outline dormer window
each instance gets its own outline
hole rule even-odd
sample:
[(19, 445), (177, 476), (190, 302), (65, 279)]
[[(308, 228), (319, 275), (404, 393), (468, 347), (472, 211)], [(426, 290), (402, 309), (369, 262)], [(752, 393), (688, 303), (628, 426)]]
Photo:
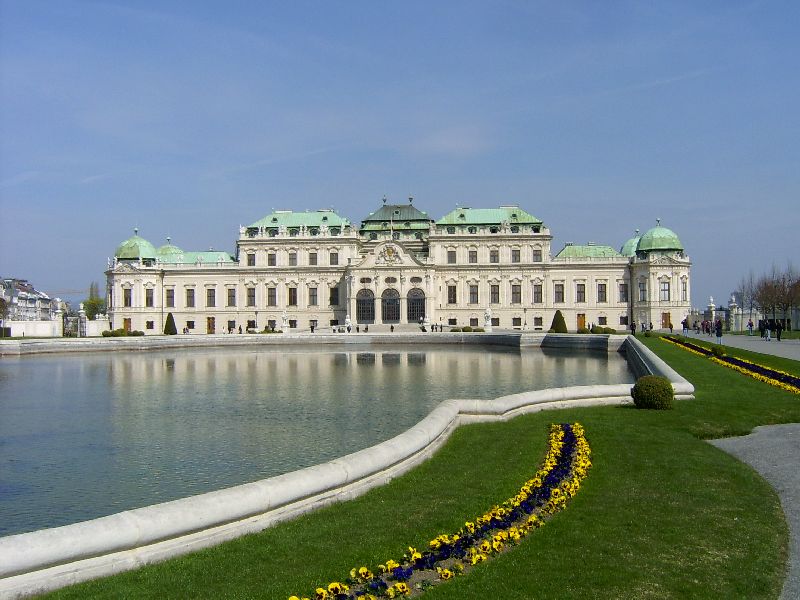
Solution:
[(378, 237), (376, 232), (371, 232), (369, 235), (369, 239), (372, 240), (377, 240), (377, 236)]
[(468, 228), (468, 232), (471, 234), (475, 234), (477, 233), (477, 229), (475, 226), (471, 226)]
[(322, 219), (323, 222), (327, 222), (328, 218), (327, 216), (323, 216)]
[(277, 223), (278, 221), (277, 217), (273, 217), (271, 221), (273, 222), (271, 223)]
[(511, 232), (514, 233), (519, 233), (519, 227), (515, 225), (511, 227)]
[(462, 220), (466, 220), (464, 219), (466, 218), (464, 213), (460, 213), (458, 218)]
[(491, 227), (490, 229), (490, 233), (494, 234), (498, 233), (499, 230), (498, 227)]
[(450, 234), (455, 234), (455, 227), (450, 226), (448, 227), (447, 228), (447, 233)]

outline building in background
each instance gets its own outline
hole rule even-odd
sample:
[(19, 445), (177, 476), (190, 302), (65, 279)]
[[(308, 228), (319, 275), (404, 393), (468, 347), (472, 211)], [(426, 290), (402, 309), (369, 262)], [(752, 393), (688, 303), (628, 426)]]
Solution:
[(3, 278), (2, 283), (2, 298), (6, 303), (8, 312), (5, 318), (8, 321), (49, 321), (53, 320), (60, 305), (60, 298), (52, 299), (45, 293), (35, 289), (27, 280), (11, 278)]
[(436, 222), (409, 200), (408, 204), (383, 204), (356, 226), (332, 210), (296, 212), (282, 209), (240, 229), (234, 254), (218, 251), (184, 251), (169, 240), (158, 249), (136, 232), (118, 247), (106, 273), (108, 311), (112, 328), (139, 329), (148, 334), (162, 334), (167, 314), (172, 313), (179, 333), (217, 333), (268, 328), (302, 330), (347, 326), (383, 330), (402, 325), (490, 326), (508, 329), (547, 331), (557, 310), (561, 310), (571, 331), (595, 325), (627, 330), (633, 322), (664, 328), (679, 324), (690, 312), (690, 262), (676, 233), (659, 225), (625, 242), (620, 251), (602, 244), (567, 245), (553, 257), (551, 250), (552, 234), (542, 221), (515, 205), (489, 209), (458, 207)]

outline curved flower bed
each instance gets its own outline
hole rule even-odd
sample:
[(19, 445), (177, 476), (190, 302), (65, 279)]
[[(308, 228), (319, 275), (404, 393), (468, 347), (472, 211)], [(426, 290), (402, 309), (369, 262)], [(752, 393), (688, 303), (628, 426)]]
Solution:
[[(316, 600), (374, 600), (378, 598), (395, 598), (418, 594), (432, 586), (467, 572), (473, 566), (513, 546), (533, 530), (543, 525), (546, 518), (564, 508), (569, 498), (576, 494), (591, 465), (591, 451), (580, 423), (551, 425), (546, 456), (542, 465), (535, 475), (523, 484), (516, 495), (471, 521), (467, 521), (461, 529), (453, 534), (442, 534), (430, 541), (426, 551), (410, 547), (399, 561), (390, 559), (373, 571), (365, 566), (352, 569), (349, 577), (343, 582), (331, 582), (326, 587), (317, 587), (312, 597)], [(297, 596), (291, 596), (288, 600), (302, 600)]]
[(676, 337), (662, 336), (663, 340), (699, 355), (709, 357), (712, 361), (769, 384), (796, 393), (800, 393), (800, 377), (743, 359), (727, 355), (720, 357), (713, 356), (713, 352), (704, 347)]

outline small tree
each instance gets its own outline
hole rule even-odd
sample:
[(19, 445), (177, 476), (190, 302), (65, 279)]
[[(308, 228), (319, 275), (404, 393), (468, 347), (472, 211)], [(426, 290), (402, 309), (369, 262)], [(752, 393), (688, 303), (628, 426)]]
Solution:
[(89, 298), (83, 301), (84, 309), (88, 320), (94, 320), (98, 314), (104, 313), (106, 309), (106, 304), (104, 299), (100, 298), (99, 293), (99, 285), (95, 282), (91, 282), (89, 289)]
[(564, 317), (560, 310), (557, 310), (555, 314), (552, 322), (551, 329), (556, 333), (567, 333), (568, 331)]
[(169, 312), (166, 321), (164, 329), (164, 335), (177, 335), (177, 329), (175, 323), (174, 318), (171, 312)]

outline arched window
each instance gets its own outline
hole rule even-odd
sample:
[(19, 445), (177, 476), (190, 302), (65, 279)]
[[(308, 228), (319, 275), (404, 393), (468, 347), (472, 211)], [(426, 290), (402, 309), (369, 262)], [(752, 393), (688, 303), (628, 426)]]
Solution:
[(371, 290), (363, 289), (356, 294), (356, 322), (365, 324), (374, 323), (375, 317), (375, 299), (374, 294)]
[(400, 294), (396, 289), (390, 288), (384, 291), (382, 295), (382, 321), (385, 323), (395, 323), (400, 321)]
[(408, 292), (407, 299), (407, 318), (409, 323), (418, 323), (425, 319), (425, 296), (424, 291), (418, 288), (413, 288)]

